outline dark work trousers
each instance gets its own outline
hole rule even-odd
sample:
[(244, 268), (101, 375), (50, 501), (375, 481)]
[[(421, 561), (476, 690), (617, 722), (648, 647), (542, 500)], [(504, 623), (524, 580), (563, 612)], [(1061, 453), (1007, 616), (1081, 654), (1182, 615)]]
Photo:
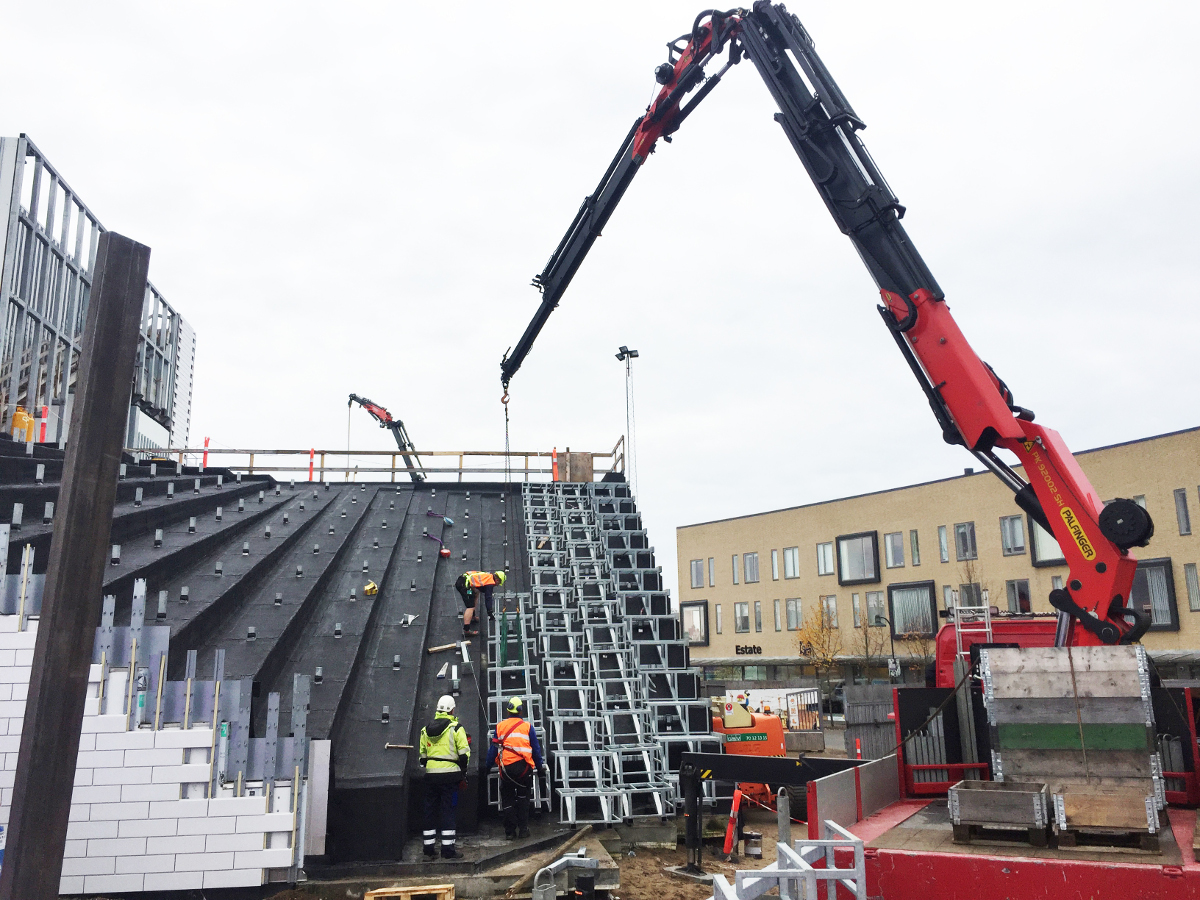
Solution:
[(511, 837), (517, 835), (519, 829), (526, 829), (528, 825), (529, 808), (534, 769), (523, 760), (500, 768), (500, 793), (503, 818), (506, 835)]
[(456, 803), (459, 784), (464, 775), (460, 771), (426, 773), (424, 780), (424, 811), (423, 852), (429, 856), (437, 856), (438, 830), (442, 833), (440, 850), (443, 857), (453, 858), (456, 848)]

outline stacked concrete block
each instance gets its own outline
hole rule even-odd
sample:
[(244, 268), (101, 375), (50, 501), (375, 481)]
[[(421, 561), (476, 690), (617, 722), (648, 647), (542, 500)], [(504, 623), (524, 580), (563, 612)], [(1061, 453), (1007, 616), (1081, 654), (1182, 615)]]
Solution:
[[(60, 886), (62, 894), (95, 894), (255, 886), (302, 863), (305, 784), (295, 778), (250, 783), (239, 769), (235, 783), (227, 780), (229, 723), (213, 712), (221, 709), (213, 683), (189, 684), (189, 721), (165, 721), (160, 691), (153, 720), (138, 727), (138, 685), (130, 686), (129, 667), (117, 668), (101, 652), (101, 661), (91, 667)], [(0, 824), (7, 825), (38, 620), (20, 621), (18, 616), (0, 616), (0, 801)], [(154, 642), (150, 627), (136, 631), (148, 645)], [(98, 637), (97, 645), (113, 647), (111, 635)]]

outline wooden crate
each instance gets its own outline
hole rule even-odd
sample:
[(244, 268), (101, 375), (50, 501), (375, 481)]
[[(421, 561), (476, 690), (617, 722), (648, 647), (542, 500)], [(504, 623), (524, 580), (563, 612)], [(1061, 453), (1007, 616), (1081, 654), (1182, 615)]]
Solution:
[(1059, 834), (1059, 845), (1063, 847), (1076, 846), (1080, 834), (1100, 836), (1115, 841), (1121, 838), (1136, 839), (1144, 849), (1157, 851), (1160, 826), (1156, 795), (1147, 792), (1144, 786), (1102, 787), (1087, 785), (1067, 785), (1054, 796), (1055, 818)]
[(435, 884), (437, 885), (398, 886), (368, 891), (364, 896), (364, 900), (408, 900), (423, 900), (428, 897), (434, 900), (455, 900), (455, 889), (453, 884)]
[(1045, 783), (1029, 782), (998, 782), (963, 780), (949, 789), (948, 804), (952, 820), (955, 843), (969, 843), (973, 838), (986, 836), (979, 833), (978, 829), (1016, 830), (1022, 832), (1021, 840), (1026, 840), (1035, 846), (1046, 846), (1050, 815), (1048, 795)]

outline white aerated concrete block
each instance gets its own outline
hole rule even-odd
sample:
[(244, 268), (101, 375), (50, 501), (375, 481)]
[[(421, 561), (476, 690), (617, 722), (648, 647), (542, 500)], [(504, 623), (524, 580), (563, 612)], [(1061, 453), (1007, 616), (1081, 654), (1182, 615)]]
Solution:
[(267, 799), (264, 795), (255, 797), (234, 797), (213, 799), (209, 801), (209, 815), (216, 816), (234, 816), (261, 815), (267, 812)]
[[(96, 737), (96, 750), (127, 750), (150, 749), (154, 747), (154, 732), (150, 730), (101, 734)], [(152, 765), (155, 763), (130, 763), (134, 765)]]
[(15, 771), (12, 769), (8, 769), (4, 770), (0, 770), (0, 788), (10, 788), (14, 787), (15, 781)]
[(118, 874), (131, 873), (156, 873), (173, 872), (175, 856), (171, 855), (145, 855), (147, 856), (118, 857), (116, 861), (116, 870)]
[(86, 821), (90, 820), (90, 806), (85, 804), (73, 804), (70, 809), (68, 819), (69, 822)]
[(60, 880), (59, 895), (72, 895), (81, 894), (84, 889), (84, 880), (83, 876), (63, 876)]
[(93, 784), (93, 770), (89, 769), (83, 769), (77, 768), (75, 772), (74, 782), (74, 786), (89, 785)]
[(180, 799), (180, 785), (165, 783), (163, 784), (128, 784), (122, 785), (121, 801), (168, 801)]
[(104, 893), (109, 892), (116, 893), (137, 892), (143, 889), (144, 876), (140, 874), (129, 874), (125, 875), (89, 875), (84, 877), (84, 893)]
[(92, 805), (90, 819), (96, 821), (115, 819), (144, 819), (149, 817), (149, 804), (145, 802), (116, 802), (112, 803), (101, 803)]
[(9, 615), (7, 616), (0, 616), (0, 633), (16, 632), (18, 629), (18, 616)]
[(87, 848), (87, 840), (83, 839), (77, 839), (75, 840), (69, 839), (65, 842), (64, 849), (64, 858), (85, 857)]
[(199, 890), (203, 888), (203, 872), (173, 872), (158, 874), (149, 873), (145, 875), (144, 891), (170, 891)]
[(103, 785), (99, 786), (75, 787), (72, 796), (72, 803), (119, 803), (122, 799), (120, 785)]
[[(128, 766), (150, 766), (155, 767), (172, 766), (181, 766), (183, 762), (183, 750), (179, 748), (162, 748), (158, 749), (127, 749), (124, 753), (124, 764)], [(203, 779), (207, 781), (207, 770)]]
[(190, 729), (176, 729), (160, 731), (154, 734), (154, 746), (160, 748), (192, 748), (196, 747), (211, 748), (213, 739), (213, 730), (209, 728), (194, 728)]
[(13, 685), (10, 683), (0, 683), (0, 700), (9, 700), (14, 699), (12, 695), (13, 693)]
[[(31, 670), (24, 667), (8, 666), (0, 668), (0, 684), (10, 685), (24, 682), (27, 683), (29, 679)], [(6, 651), (15, 654), (17, 651)]]
[(238, 834), (212, 834), (207, 837), (205, 847), (205, 852), (248, 851), (262, 850), (264, 842), (262, 833), (251, 832)]
[(259, 831), (263, 832), (292, 831), (293, 817), (291, 812), (280, 812), (254, 816), (238, 816), (237, 821), (236, 832), (243, 832)]
[[(0, 717), (12, 719), (23, 719), (25, 714), (25, 701), (0, 701)], [(27, 675), (26, 681), (29, 679)]]
[(85, 717), (91, 717), (98, 716), (100, 712), (100, 702), (98, 698), (94, 697), (85, 698), (85, 704), (84, 713)]
[(155, 784), (168, 782), (181, 783), (208, 782), (211, 772), (210, 767), (205, 763), (204, 765), (170, 765), (154, 767), (152, 780)]
[(292, 848), (280, 848), (278, 849), (264, 849), (253, 851), (239, 852), (235, 854), (235, 868), (278, 868), (287, 867), (292, 864)]
[(91, 751), (96, 749), (95, 743), (97, 735), (93, 734), (81, 734), (79, 750), (82, 751)]
[(155, 802), (150, 803), (150, 818), (190, 818), (207, 816), (209, 800), (205, 799), (191, 799), (171, 801)]
[(28, 682), (23, 683), (8, 685), (11, 700), (16, 701), (27, 701), (28, 691)]
[(102, 677), (103, 665), (96, 663), (90, 664), (88, 679), (89, 683), (100, 681)]
[(62, 875), (79, 876), (101, 874), (111, 874), (115, 872), (115, 858), (110, 856), (106, 857), (76, 857), (63, 860)]
[(207, 853), (202, 852), (193, 854), (176, 854), (176, 871), (209, 871), (222, 869), (226, 870), (233, 869), (233, 852), (219, 853)]
[(204, 888), (241, 887), (258, 886), (262, 884), (263, 875), (260, 869), (252, 869), (248, 870), (220, 871), (205, 871), (204, 876)]
[(69, 822), (67, 830), (67, 840), (84, 840), (94, 838), (114, 838), (118, 836), (118, 821), (105, 821), (95, 822), (87, 821), (85, 822)]
[(15, 650), (5, 648), (0, 650), (0, 669), (15, 667)]
[(140, 855), (146, 853), (146, 837), (130, 838), (94, 839), (88, 841), (88, 856), (94, 857), (105, 856), (119, 856)]
[(82, 731), (86, 733), (100, 733), (127, 732), (127, 716), (123, 715), (98, 715), (84, 716)]
[(94, 750), (96, 751), (79, 752), (77, 766), (88, 768), (121, 768), (124, 764), (124, 751), (120, 750)]
[(178, 831), (180, 835), (188, 834), (197, 835), (220, 834), (231, 834), (235, 832), (236, 818), (232, 817), (208, 817), (202, 818), (179, 819), (178, 824)]
[(177, 819), (124, 819), (119, 822), (119, 837), (175, 836), (177, 832)]
[(94, 770), (92, 784), (112, 784), (116, 785), (137, 784), (147, 785), (151, 783), (153, 773), (153, 769), (149, 767), (123, 767), (119, 768), (106, 768)]
[(146, 850), (147, 854), (203, 854), (206, 838), (202, 835), (180, 835), (173, 837), (147, 837)]

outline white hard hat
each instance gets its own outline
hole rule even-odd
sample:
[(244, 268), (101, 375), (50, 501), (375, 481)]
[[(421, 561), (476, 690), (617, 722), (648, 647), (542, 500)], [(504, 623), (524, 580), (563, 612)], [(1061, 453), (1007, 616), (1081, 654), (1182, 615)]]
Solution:
[(437, 702), (436, 711), (446, 713), (453, 713), (457, 707), (454, 698), (449, 695), (442, 695)]

